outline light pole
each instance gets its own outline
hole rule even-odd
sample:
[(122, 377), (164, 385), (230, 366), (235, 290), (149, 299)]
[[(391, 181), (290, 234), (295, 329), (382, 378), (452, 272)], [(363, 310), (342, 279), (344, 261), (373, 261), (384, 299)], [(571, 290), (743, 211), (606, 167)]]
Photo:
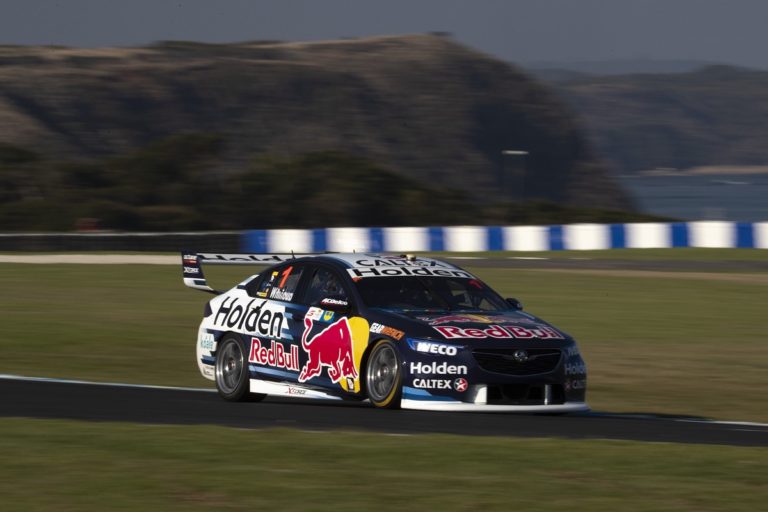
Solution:
[[(529, 152), (524, 150), (517, 150), (507, 149), (501, 151), (502, 157), (502, 170), (500, 182), (500, 186), (502, 193), (505, 197), (509, 197), (515, 185), (517, 185), (515, 193), (515, 197), (522, 201), (524, 200), (525, 176), (526, 167), (525, 163), (525, 159)], [(514, 183), (506, 164), (508, 157), (520, 157), (515, 159), (516, 165), (514, 166), (516, 181), (518, 183)]]

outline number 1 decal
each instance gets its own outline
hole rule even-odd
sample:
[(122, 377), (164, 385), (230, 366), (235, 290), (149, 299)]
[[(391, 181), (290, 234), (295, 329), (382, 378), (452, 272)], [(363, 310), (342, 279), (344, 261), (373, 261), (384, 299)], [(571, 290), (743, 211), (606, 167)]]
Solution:
[(284, 270), (281, 274), (283, 276), (278, 286), (278, 288), (283, 289), (284, 287), (285, 282), (292, 271), (294, 267), (290, 266), (288, 268)]

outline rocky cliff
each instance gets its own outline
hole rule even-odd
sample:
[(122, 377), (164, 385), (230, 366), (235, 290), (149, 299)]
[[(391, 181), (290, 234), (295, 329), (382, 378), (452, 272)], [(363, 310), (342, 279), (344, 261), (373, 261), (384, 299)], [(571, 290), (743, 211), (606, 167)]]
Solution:
[[(305, 43), (254, 42), (216, 45), (187, 42), (170, 42), (135, 48), (78, 49), (54, 47), (0, 47), (0, 143), (26, 148), (53, 159), (97, 159), (122, 154), (172, 135), (192, 132), (217, 134), (225, 143), (214, 172), (234, 177), (257, 154), (293, 156), (330, 149), (366, 158), (405, 177), (429, 185), (464, 190), (477, 199), (544, 199), (571, 205), (627, 207), (626, 197), (593, 155), (576, 119), (549, 90), (515, 67), (468, 48), (437, 34)], [(528, 157), (502, 157), (502, 150), (527, 150)], [(512, 174), (504, 189), (499, 186), (502, 169)]]

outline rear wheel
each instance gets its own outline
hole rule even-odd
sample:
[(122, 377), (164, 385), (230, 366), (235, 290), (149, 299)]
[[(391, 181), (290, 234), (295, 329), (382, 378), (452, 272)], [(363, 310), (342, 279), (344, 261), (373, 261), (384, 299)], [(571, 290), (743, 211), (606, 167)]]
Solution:
[(249, 388), (250, 384), (249, 379), (248, 362), (246, 356), (246, 348), (241, 338), (234, 334), (226, 334), (219, 343), (217, 348), (215, 368), (215, 380), (217, 389), (220, 396), (229, 401), (259, 401), (264, 399), (266, 395), (250, 393)]
[(369, 400), (377, 407), (381, 408), (396, 409), (400, 407), (402, 391), (402, 379), (401, 362), (397, 349), (393, 343), (387, 340), (381, 340), (375, 344), (368, 359), (366, 370), (366, 390)]

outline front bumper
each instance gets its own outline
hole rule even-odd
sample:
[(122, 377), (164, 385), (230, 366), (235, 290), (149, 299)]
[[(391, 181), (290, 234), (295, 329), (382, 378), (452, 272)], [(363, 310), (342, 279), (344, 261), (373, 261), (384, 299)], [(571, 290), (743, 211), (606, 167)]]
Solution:
[(434, 401), (409, 399), (403, 398), (401, 401), (401, 409), (440, 411), (471, 412), (535, 413), (568, 413), (585, 412), (591, 410), (586, 402), (572, 402), (563, 404), (541, 405), (503, 405), (476, 403), (471, 403), (455, 401)]
[(561, 399), (550, 400), (553, 395), (548, 391), (555, 386), (545, 384), (545, 392), (542, 400), (514, 403), (498, 403), (499, 400), (489, 399), (489, 385), (475, 385), (463, 396), (463, 400), (457, 400), (452, 397), (443, 395), (437, 395), (418, 389), (406, 386), (403, 390), (403, 395), (400, 406), (404, 409), (444, 411), (510, 412), (533, 413), (562, 413), (583, 412), (591, 410), (585, 401), (565, 401)]

